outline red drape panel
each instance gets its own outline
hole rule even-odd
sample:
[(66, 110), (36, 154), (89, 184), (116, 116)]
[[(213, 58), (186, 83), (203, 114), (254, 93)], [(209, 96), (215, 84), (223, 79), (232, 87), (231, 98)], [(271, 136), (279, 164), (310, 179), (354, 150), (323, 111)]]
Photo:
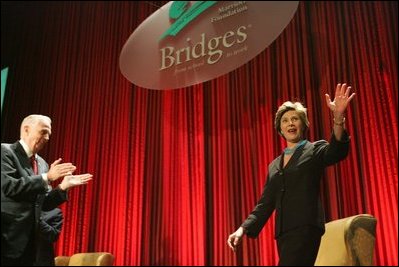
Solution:
[(302, 101), (308, 107), (310, 124), (308, 140), (329, 139), (333, 120), (324, 100), (324, 93), (333, 94), (337, 82), (348, 82), (357, 94), (347, 113), (347, 126), (351, 136), (351, 147), (349, 157), (336, 166), (328, 168), (322, 184), (322, 199), (326, 209), (327, 221), (361, 213), (370, 213), (378, 219), (375, 265), (398, 265), (398, 259), (398, 123), (398, 77), (397, 70), (398, 30), (398, 7), (396, 2), (301, 2), (293, 19), (278, 39), (249, 63), (230, 73), (208, 82), (187, 88), (168, 91), (152, 91), (131, 85), (120, 73), (118, 61), (121, 48), (133, 30), (166, 1), (138, 2), (2, 2), (2, 66), (10, 66), (7, 92), (2, 114), (2, 142), (15, 142), (19, 137), (19, 124), (26, 115), (36, 113), (48, 114), (53, 120), (53, 136), (42, 154), (50, 163), (59, 157), (78, 165), (77, 173), (89, 172), (95, 175), (89, 186), (71, 189), (69, 202), (61, 206), (66, 216), (62, 233), (56, 245), (56, 254), (61, 255), (90, 251), (107, 251), (116, 255), (115, 265), (272, 265), (277, 263), (278, 257), (273, 236), (274, 223), (271, 219), (257, 240), (245, 239), (240, 250), (235, 255), (227, 248), (226, 239), (241, 223), (253, 208), (266, 180), (267, 166), (284, 148), (284, 143), (273, 128), (274, 115), (279, 105), (288, 100)]

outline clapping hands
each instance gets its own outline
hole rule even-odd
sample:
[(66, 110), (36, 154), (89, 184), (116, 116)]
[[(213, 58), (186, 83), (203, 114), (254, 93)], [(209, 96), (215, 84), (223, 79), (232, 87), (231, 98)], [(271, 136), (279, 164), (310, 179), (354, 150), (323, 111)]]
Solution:
[(62, 181), (59, 186), (62, 190), (66, 190), (76, 186), (87, 184), (92, 179), (93, 175), (89, 173), (82, 174), (78, 175), (72, 175), (76, 168), (72, 163), (61, 163), (62, 159), (60, 158), (52, 163), (48, 172), (47, 177), (49, 181), (54, 181), (62, 177), (64, 177)]
[(88, 173), (84, 174), (76, 175), (73, 175), (71, 174), (64, 177), (64, 178), (60, 184), (61, 185), (59, 185), (62, 190), (66, 190), (76, 186), (87, 184), (90, 180), (92, 180), (93, 175)]

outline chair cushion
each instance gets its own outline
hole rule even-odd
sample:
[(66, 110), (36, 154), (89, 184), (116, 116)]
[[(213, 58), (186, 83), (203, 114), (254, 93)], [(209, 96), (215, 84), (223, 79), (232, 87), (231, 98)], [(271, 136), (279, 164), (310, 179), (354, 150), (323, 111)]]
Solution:
[(75, 254), (70, 257), (69, 266), (111, 266), (113, 265), (114, 257), (112, 254), (104, 252), (99, 252), (95, 253), (79, 253)]
[(360, 214), (354, 216), (332, 221), (326, 224), (326, 231), (322, 238), (321, 243), (316, 261), (314, 266), (341, 266), (364, 265), (373, 265), (373, 253), (375, 241), (376, 220), (372, 215), (366, 214)]

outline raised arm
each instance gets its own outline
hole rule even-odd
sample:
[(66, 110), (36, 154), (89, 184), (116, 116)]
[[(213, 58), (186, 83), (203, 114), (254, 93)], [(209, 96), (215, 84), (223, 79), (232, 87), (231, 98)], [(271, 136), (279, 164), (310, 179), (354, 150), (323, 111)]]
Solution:
[(348, 105), (355, 95), (353, 92), (349, 97), (351, 87), (344, 83), (342, 84), (337, 84), (335, 92), (335, 96), (333, 101), (331, 101), (329, 94), (325, 94), (327, 104), (330, 109), (333, 113), (334, 118), (333, 120), (334, 124), (333, 128), (334, 134), (337, 140), (341, 140), (343, 133), (345, 129), (345, 112)]

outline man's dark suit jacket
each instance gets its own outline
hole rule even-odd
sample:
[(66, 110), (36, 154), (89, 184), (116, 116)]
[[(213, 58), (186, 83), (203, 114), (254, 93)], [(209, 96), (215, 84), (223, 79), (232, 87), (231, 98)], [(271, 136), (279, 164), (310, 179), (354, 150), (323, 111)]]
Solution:
[(38, 165), (39, 175), (34, 175), (30, 160), (19, 141), (13, 144), (1, 144), (1, 151), (1, 230), (1, 250), (2, 257), (11, 258), (20, 258), (25, 250), (32, 233), (37, 226), (40, 215), (42, 209), (46, 211), (51, 210), (67, 200), (67, 193), (57, 188), (48, 192), (48, 185), (45, 183), (40, 174), (48, 171), (48, 165), (43, 158), (38, 157)]
[(321, 229), (324, 234), (325, 228), (325, 221), (324, 210), (319, 196), (320, 186), (320, 182), (325, 167), (337, 163), (347, 156), (349, 149), (349, 137), (345, 131), (341, 141), (337, 141), (333, 135), (329, 143), (322, 140), (313, 143), (309, 142), (296, 150), (285, 167), (283, 167), (283, 154), (278, 157), (269, 165), (268, 172), (268, 178), (265, 185), (260, 199), (251, 213), (241, 226), (246, 229), (248, 237), (256, 238), (275, 209), (276, 210), (275, 223), (275, 239), (286, 232), (302, 226), (315, 226)]
[(55, 266), (54, 257), (55, 257), (54, 250), (54, 242), (56, 242), (62, 229), (63, 219), (62, 211), (58, 208), (57, 208), (47, 212), (43, 211), (40, 218), (39, 223), (36, 259), (35, 266)]

